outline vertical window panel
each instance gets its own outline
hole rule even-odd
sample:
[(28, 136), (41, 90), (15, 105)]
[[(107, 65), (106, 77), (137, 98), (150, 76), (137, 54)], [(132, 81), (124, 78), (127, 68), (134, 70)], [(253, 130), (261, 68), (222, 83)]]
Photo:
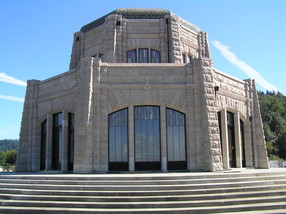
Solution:
[(241, 119), (240, 121), (240, 129), (241, 143), (242, 159), (242, 167), (246, 167), (246, 157), (245, 144), (245, 140), (244, 127), (244, 123)]
[(160, 63), (161, 59), (160, 61), (160, 51), (155, 50), (151, 49), (151, 63)]
[(148, 53), (148, 49), (146, 48), (140, 48), (139, 51), (139, 57), (138, 59), (139, 63), (147, 63), (149, 62)]
[(74, 158), (74, 114), (70, 113), (69, 112), (68, 121), (68, 170), (71, 171), (73, 170)]
[(61, 156), (62, 138), (62, 119), (63, 115), (62, 113), (58, 113), (53, 115), (53, 133), (52, 152), (52, 166), (54, 170), (59, 170), (61, 167)]
[(122, 110), (118, 111), (109, 115), (109, 170), (128, 170), (128, 116), (128, 112), (127, 108)]
[(136, 49), (134, 49), (127, 52), (127, 63), (136, 63), (137, 61)]
[(186, 160), (186, 144), (185, 129), (186, 131), (185, 122), (185, 114), (182, 113), (171, 109), (166, 109), (166, 113), (167, 143), (168, 164), (168, 168), (169, 170), (173, 170), (186, 169), (187, 165)]
[(45, 120), (41, 125), (41, 152), (40, 156), (41, 154), (40, 163), (40, 170), (45, 170), (46, 166), (45, 168), (46, 156), (46, 145), (47, 129), (47, 120)]
[(135, 129), (135, 170), (148, 169), (160, 169), (160, 128), (160, 118), (159, 113), (160, 115), (159, 107), (155, 106), (139, 106), (135, 108), (134, 112), (135, 118), (134, 117)]

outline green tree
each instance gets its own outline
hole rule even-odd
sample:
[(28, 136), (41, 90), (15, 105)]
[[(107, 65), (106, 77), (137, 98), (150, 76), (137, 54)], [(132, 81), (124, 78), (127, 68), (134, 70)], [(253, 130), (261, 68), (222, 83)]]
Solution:
[(261, 114), (264, 128), (265, 139), (267, 144), (267, 148), (269, 156), (282, 159), (286, 159), (286, 98), (283, 94), (279, 93), (271, 92), (266, 92), (266, 95), (262, 92), (258, 92), (259, 97)]
[(0, 166), (5, 166), (6, 164), (6, 152), (0, 151)]
[(6, 152), (6, 161), (7, 165), (15, 165), (16, 163), (17, 155), (17, 151), (15, 150), (10, 150)]

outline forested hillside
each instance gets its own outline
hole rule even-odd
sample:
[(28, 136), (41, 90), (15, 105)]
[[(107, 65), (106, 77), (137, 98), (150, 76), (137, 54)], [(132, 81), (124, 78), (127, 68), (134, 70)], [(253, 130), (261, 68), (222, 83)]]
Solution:
[(18, 145), (19, 141), (17, 139), (11, 140), (13, 139), (3, 139), (5, 140), (0, 140), (0, 151), (1, 151), (17, 150), (18, 149)]
[(269, 92), (263, 93), (265, 92), (258, 92), (259, 99), (260, 103), (261, 114), (263, 122), (265, 138), (267, 145), (268, 155), (270, 159), (282, 159), (286, 160), (286, 98), (283, 94), (279, 93)]

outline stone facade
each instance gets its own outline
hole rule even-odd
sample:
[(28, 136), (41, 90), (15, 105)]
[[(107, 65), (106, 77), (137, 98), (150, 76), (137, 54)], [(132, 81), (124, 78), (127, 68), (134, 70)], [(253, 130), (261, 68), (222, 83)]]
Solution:
[[(128, 171), (136, 171), (136, 148), (135, 110), (136, 106), (157, 106), (160, 110), (160, 171), (169, 171), (169, 153), (166, 109), (171, 109), (184, 115), (186, 166), (183, 170), (194, 171), (218, 171), (241, 167), (269, 168), (255, 84), (254, 80), (240, 80), (216, 70), (212, 65), (209, 51), (207, 35), (197, 27), (166, 10), (138, 9), (119, 9), (83, 27), (79, 32), (75, 33), (70, 64), (70, 71), (43, 81), (33, 80), (28, 81), (23, 114), (16, 171), (58, 170), (63, 172), (70, 171), (77, 173), (105, 173), (110, 171), (110, 140), (109, 115), (126, 108), (128, 113), (128, 154)], [(141, 47), (146, 50), (150, 62), (152, 49), (160, 52), (160, 63), (126, 63), (128, 51), (133, 50), (138, 61)], [(54, 115), (60, 113), (62, 117), (60, 129), (55, 126)], [(56, 169), (53, 164), (55, 157), (60, 164)], [(74, 115), (72, 130), (70, 123), (70, 114)], [(59, 142), (55, 144), (55, 133), (60, 133), (57, 137)]]

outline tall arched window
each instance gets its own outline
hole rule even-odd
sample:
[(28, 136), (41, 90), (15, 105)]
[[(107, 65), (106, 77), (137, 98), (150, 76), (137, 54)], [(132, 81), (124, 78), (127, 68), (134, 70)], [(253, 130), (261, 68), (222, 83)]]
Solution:
[(146, 48), (139, 48), (138, 53), (139, 53), (138, 60), (139, 63), (147, 63), (149, 62), (149, 58), (148, 49)]
[(63, 115), (62, 113), (58, 113), (53, 115), (53, 134), (52, 153), (52, 166), (54, 170), (60, 170), (61, 168), (61, 159), (62, 153), (61, 155), (62, 141), (62, 119)]
[(129, 63), (160, 63), (161, 61), (160, 51), (148, 48), (138, 48), (140, 49), (135, 49), (127, 51), (126, 56), (126, 62)]
[(127, 57), (127, 63), (136, 63), (137, 62), (137, 58), (136, 49), (134, 49), (127, 52), (127, 54), (126, 59)]
[(74, 159), (74, 115), (73, 113), (69, 113), (68, 116), (69, 117), (68, 122), (68, 169), (69, 171), (73, 171)]
[(128, 170), (128, 109), (125, 109), (118, 111), (109, 115), (109, 170), (112, 171), (121, 171)]
[(160, 63), (160, 51), (155, 50), (151, 49), (151, 63)]
[(166, 115), (167, 137), (168, 159), (168, 170), (188, 169), (187, 168), (186, 151), (186, 145), (185, 124), (185, 114), (182, 113), (171, 109), (166, 109)]
[(244, 127), (244, 123), (241, 119), (240, 121), (240, 130), (241, 142), (242, 158), (242, 167), (246, 167), (246, 159), (245, 144), (245, 140)]
[(236, 166), (236, 157), (235, 140), (235, 136), (234, 119), (234, 114), (231, 112), (227, 112), (227, 125), (228, 139), (229, 157), (229, 166), (235, 168)]
[(45, 170), (46, 168), (46, 146), (47, 130), (47, 120), (45, 120), (41, 125), (41, 149), (40, 158), (41, 156), (40, 161), (40, 170)]
[(134, 117), (135, 123), (135, 170), (161, 170), (160, 143), (160, 107), (156, 106), (139, 106), (135, 108), (135, 119)]

